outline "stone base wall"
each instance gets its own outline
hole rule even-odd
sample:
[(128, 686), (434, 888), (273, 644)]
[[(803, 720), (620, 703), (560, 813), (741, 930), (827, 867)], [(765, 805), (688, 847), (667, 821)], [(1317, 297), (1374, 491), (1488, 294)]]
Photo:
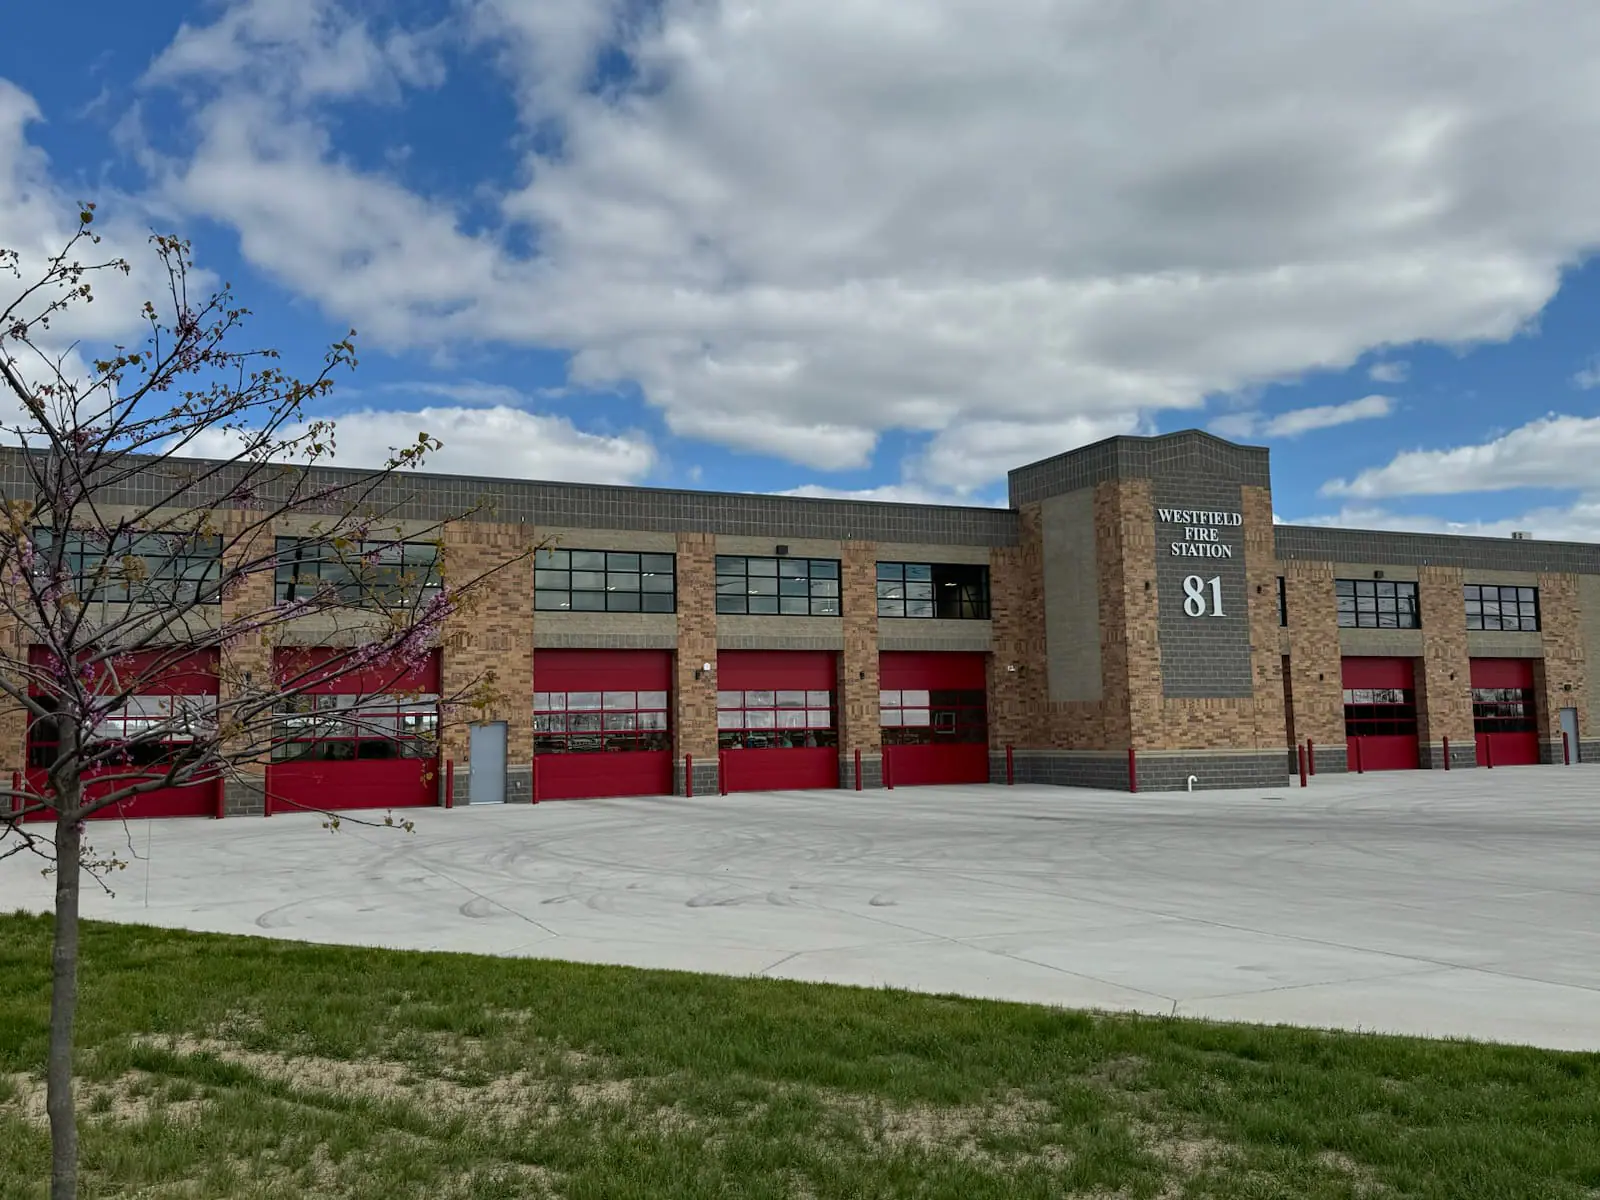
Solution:
[[(693, 794), (697, 797), (713, 796), (719, 794), (720, 788), (718, 759), (715, 754), (706, 759), (695, 757), (693, 763)], [(678, 796), (687, 796), (684, 758), (680, 756), (675, 761), (673, 778), (674, 794)]]
[[(874, 790), (883, 788), (882, 757), (881, 753), (871, 753), (863, 752), (861, 756), (861, 790)], [(856, 786), (854, 753), (841, 752), (839, 764), (839, 788), (847, 790), (854, 790)]]
[[(1452, 738), (1449, 747), (1449, 770), (1473, 769), (1477, 767), (1475, 738), (1462, 741)], [(1422, 742), (1419, 747), (1419, 764), (1422, 769), (1442, 770), (1446, 768), (1443, 742)]]
[[(1138, 791), (1165, 792), (1188, 790), (1189, 776), (1195, 776), (1194, 790), (1281, 787), (1288, 782), (1282, 750), (1226, 752), (1182, 751), (1142, 752), (1136, 758)], [(1129, 791), (1127, 752), (1019, 750), (1014, 752), (1015, 778), (1020, 783)], [(1000, 781), (1004, 779), (1004, 757), (991, 756), (991, 773), (998, 767)]]
[(257, 778), (227, 779), (224, 783), (224, 817), (265, 816), (265, 800), (264, 781)]

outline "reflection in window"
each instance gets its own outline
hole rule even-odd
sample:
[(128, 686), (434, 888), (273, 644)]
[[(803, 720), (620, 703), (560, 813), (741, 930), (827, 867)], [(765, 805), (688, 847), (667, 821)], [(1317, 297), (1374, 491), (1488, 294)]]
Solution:
[(988, 566), (972, 564), (928, 564), (881, 562), (877, 564), (877, 614), (881, 617), (956, 619), (988, 619), (990, 615)]
[(1414, 629), (1420, 626), (1416, 583), (1403, 581), (1337, 579), (1335, 585), (1339, 627)]
[(442, 586), (438, 568), (439, 547), (433, 542), (352, 542), (336, 545), (334, 541), (311, 538), (279, 537), (276, 541), (277, 566), (275, 586), (276, 602), (286, 604), (324, 594), (346, 606), (368, 608), (413, 607), (435, 598)]
[(902, 690), (881, 690), (879, 707), (883, 744), (888, 745), (976, 743), (987, 743), (986, 696), (983, 690)]
[(719, 555), (716, 559), (716, 611), (722, 614), (840, 616), (840, 573), (838, 560), (734, 556)]
[(275, 724), (272, 757), (275, 761), (361, 761), (435, 757), (437, 753), (439, 698), (435, 695), (356, 695), (304, 694), (281, 699), (274, 717)]
[(720, 749), (790, 749), (832, 747), (838, 745), (834, 718), (834, 695), (833, 691), (792, 689), (774, 690), (719, 691), (717, 718)]
[[(68, 532), (61, 550), (61, 564), (73, 590), (84, 603), (220, 604), (222, 538), (183, 532), (133, 535), (112, 541), (108, 535), (87, 531)], [(34, 532), (35, 569), (44, 578), (51, 569), (54, 532), (40, 528)]]
[(1464, 585), (1464, 594), (1467, 628), (1471, 630), (1495, 630), (1537, 632), (1540, 628), (1538, 588), (1521, 586), (1475, 585)]
[(1362, 688), (1343, 690), (1346, 736), (1416, 736), (1418, 728), (1414, 689), (1408, 688)]
[(1475, 733), (1524, 733), (1537, 731), (1537, 720), (1534, 690), (1530, 688), (1485, 688), (1473, 687), (1472, 692)]
[(533, 698), (535, 754), (662, 751), (671, 749), (667, 691), (615, 691), (536, 692)]
[(535, 558), (535, 608), (542, 611), (671, 613), (675, 611), (675, 555), (651, 553), (554, 549), (537, 551)]

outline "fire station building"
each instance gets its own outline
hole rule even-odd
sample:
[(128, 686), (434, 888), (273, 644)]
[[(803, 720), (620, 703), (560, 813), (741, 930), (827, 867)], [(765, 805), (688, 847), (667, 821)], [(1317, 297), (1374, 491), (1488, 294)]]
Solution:
[[(949, 507), (417, 475), (391, 479), (382, 498), (419, 526), (489, 503), (444, 530), (445, 565), (469, 575), (538, 545), (532, 560), (494, 576), (470, 612), (446, 630), (436, 653), (382, 697), (379, 682), (343, 679), (301, 707), (376, 706), (384, 723), (348, 740), (288, 713), (262, 789), (175, 789), (135, 800), (128, 815), (244, 815), (266, 811), (274, 794), (329, 808), (441, 804), (448, 760), (455, 804), (752, 790), (1016, 782), (1135, 790), (1281, 786), (1309, 747), (1318, 773), (1600, 762), (1600, 545), (1274, 525), (1268, 450), (1189, 432), (1106, 440), (1011, 471), (1009, 508)], [(484, 720), (438, 728), (437, 697), (492, 670), (500, 698)], [(298, 669), (351, 645), (355, 631), (326, 628), (297, 635)], [(29, 729), (20, 711), (0, 727), (0, 750), (13, 770), (30, 769)], [(279, 530), (280, 594), (310, 571), (295, 529)], [(197, 661), (170, 691), (216, 695), (215, 667)]]

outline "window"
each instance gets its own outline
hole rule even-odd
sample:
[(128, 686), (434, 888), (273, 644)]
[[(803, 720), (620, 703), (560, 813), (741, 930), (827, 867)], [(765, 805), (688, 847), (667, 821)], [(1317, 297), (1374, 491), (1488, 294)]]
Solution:
[(353, 607), (398, 607), (423, 603), (434, 598), (442, 587), (438, 570), (438, 546), (430, 542), (347, 542), (343, 547), (322, 539), (282, 537), (277, 539), (276, 600), (281, 604), (311, 599), (327, 588), (330, 600)]
[(1335, 579), (1339, 627), (1414, 629), (1420, 627), (1416, 583), (1400, 581)]
[[(192, 604), (220, 604), (222, 538), (181, 532), (135, 535), (111, 547), (109, 539), (86, 532), (69, 533), (62, 549), (63, 566), (74, 590), (84, 602)], [(34, 539), (40, 573), (46, 572), (52, 559), (53, 533), (47, 530), (35, 530)]]
[(1524, 733), (1538, 731), (1533, 688), (1483, 688), (1473, 687), (1472, 692), (1475, 733)]
[(675, 557), (671, 554), (573, 550), (539, 550), (535, 558), (535, 609), (544, 611), (673, 613), (675, 609)]
[(276, 761), (363, 761), (408, 758), (433, 758), (437, 752), (439, 698), (435, 694), (418, 696), (303, 694), (282, 699), (276, 712), (272, 758)]
[(1476, 585), (1464, 585), (1466, 620), (1468, 630), (1499, 630), (1537, 632), (1540, 628), (1538, 588), (1519, 586)]
[(964, 691), (886, 690), (880, 692), (880, 722), (884, 745), (975, 743), (987, 743), (986, 700), (983, 690)]
[[(106, 761), (108, 765), (154, 766), (169, 762), (198, 736), (215, 729), (217, 697), (204, 695), (133, 695), (97, 723), (91, 735), (92, 742), (122, 743), (116, 754)], [(59, 730), (54, 716), (33, 717), (28, 730), (28, 767), (49, 768), (59, 750)], [(53, 709), (54, 698), (36, 696), (35, 701)]]
[(720, 749), (776, 749), (830, 747), (837, 746), (837, 733), (834, 727), (833, 692), (818, 690), (746, 690), (742, 691), (719, 691), (717, 719)]
[(725, 614), (837, 616), (841, 613), (839, 564), (838, 560), (729, 556), (716, 557), (716, 612)]
[(1343, 695), (1347, 737), (1366, 736), (1417, 736), (1417, 715), (1414, 689), (1378, 688), (1374, 689), (1345, 689)]
[(1277, 583), (1278, 622), (1280, 627), (1288, 627), (1287, 614), (1286, 577), (1278, 576)]
[(964, 564), (924, 564), (881, 562), (877, 564), (877, 612), (880, 617), (936, 618), (941, 619), (988, 619), (990, 615), (989, 598), (989, 574), (987, 566)]
[(656, 751), (671, 749), (666, 691), (537, 692), (534, 697), (535, 754)]

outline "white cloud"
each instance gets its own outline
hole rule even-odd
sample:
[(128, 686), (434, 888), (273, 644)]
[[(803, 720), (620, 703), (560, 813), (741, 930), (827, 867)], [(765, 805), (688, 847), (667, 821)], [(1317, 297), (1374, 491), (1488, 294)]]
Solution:
[[(1205, 396), (1351, 364), (1377, 346), (1508, 338), (1527, 326), (1558, 288), (1562, 270), (1600, 242), (1594, 158), (1570, 151), (1600, 136), (1600, 8), (1552, 0), (1483, 0), (1469, 21), (1431, 0), (1348, 7), (1307, 0), (1238, 0), (1230, 5), (1024, 5), (1001, 20), (972, 0), (933, 0), (911, 7), (846, 0), (779, 0), (759, 6), (666, 0), (643, 18), (613, 0), (478, 0), (469, 25), (501, 62), (530, 133), (524, 186), (502, 199), (503, 226), (470, 233), (449, 205), (349, 165), (323, 117), (280, 80), (282, 58), (233, 53), (266, 43), (296, 47), (308, 63), (287, 68), (305, 91), (385, 94), (434, 77), (401, 68), (395, 39), (310, 0), (275, 6), (292, 31), (255, 32), (268, 5), (260, 0), (180, 39), (152, 77), (198, 89), (195, 137), (162, 181), (171, 202), (237, 228), (247, 258), (385, 344), (426, 346), (480, 340), (570, 349), (575, 384), (636, 381), (675, 432), (827, 468), (860, 466), (889, 428), (934, 434), (939, 463), (979, 482), (1014, 462), (961, 454), (987, 428), (1032, 430), (1027, 458), (1061, 449), (1047, 440), (1068, 421), (1121, 428), (1201, 408)], [(637, 83), (596, 95), (584, 89), (608, 43), (632, 63)], [(507, 253), (512, 235), (532, 234), (538, 259)], [(221, 42), (214, 59), (196, 60), (204, 36)]]
[(1600, 356), (1593, 358), (1573, 376), (1573, 383), (1581, 389), (1590, 390), (1600, 385)]
[[(796, 497), (853, 500), (922, 505), (947, 505), (970, 506), (983, 503), (963, 494), (932, 489), (913, 484), (900, 483), (861, 489), (845, 489), (814, 485), (807, 485), (783, 491), (777, 494)], [(996, 499), (983, 506), (1004, 507), (1005, 500)]]
[(1299, 518), (1289, 523), (1357, 529), (1394, 530), (1410, 532), (1438, 533), (1462, 536), (1508, 537), (1514, 532), (1528, 532), (1539, 540), (1600, 542), (1600, 493), (1582, 496), (1571, 505), (1534, 508), (1512, 517), (1483, 521), (1459, 521), (1428, 514), (1398, 513), (1380, 506), (1345, 506), (1335, 513)]
[(1238, 438), (1249, 437), (1290, 438), (1359, 421), (1387, 417), (1394, 411), (1394, 401), (1388, 396), (1370, 395), (1359, 399), (1336, 405), (1316, 406), (1284, 412), (1270, 417), (1252, 412), (1226, 414), (1213, 419), (1210, 428), (1221, 436)]
[[(415, 411), (360, 410), (335, 417), (337, 454), (333, 465), (374, 468), (382, 465), (395, 447), (414, 444), (421, 431), (441, 440), (443, 448), (426, 456), (427, 471), (488, 477), (628, 484), (641, 482), (657, 463), (654, 447), (641, 433), (603, 435), (582, 431), (566, 418), (535, 414), (503, 406), (487, 407), (425, 407)], [(190, 444), (186, 453), (198, 457), (218, 457), (236, 452), (237, 440), (222, 430), (212, 430)], [(284, 431), (291, 437), (301, 426)]]
[(1412, 450), (1396, 455), (1387, 465), (1365, 471), (1350, 480), (1334, 479), (1322, 486), (1321, 493), (1366, 499), (1411, 495), (1435, 495), (1506, 490), (1517, 488), (1589, 488), (1596, 483), (1595, 463), (1600, 460), (1600, 419), (1550, 414), (1485, 442), (1442, 450)]
[(1368, 370), (1368, 377), (1375, 382), (1386, 383), (1397, 383), (1406, 381), (1409, 376), (1410, 367), (1408, 362), (1397, 360), (1374, 363)]

